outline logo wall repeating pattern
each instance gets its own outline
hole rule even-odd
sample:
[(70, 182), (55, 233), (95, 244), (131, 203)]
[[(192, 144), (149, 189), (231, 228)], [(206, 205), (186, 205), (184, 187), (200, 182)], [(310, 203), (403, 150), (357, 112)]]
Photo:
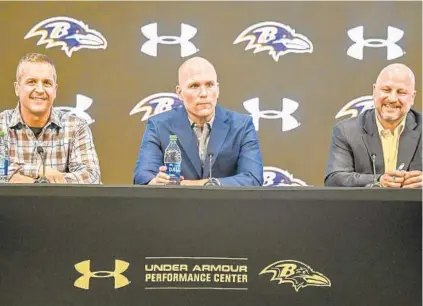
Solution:
[[(236, 4), (237, 9), (226, 4), (190, 4), (191, 12), (201, 12), (201, 7), (215, 6), (226, 7), (235, 14), (230, 26), (223, 21), (213, 29), (206, 13), (201, 20), (190, 16), (164, 18), (153, 8), (160, 5), (153, 3), (146, 4), (151, 10), (140, 10), (141, 4), (125, 4), (118, 7), (111, 4), (105, 4), (132, 16), (117, 29), (108, 21), (86, 16), (82, 20), (76, 8), (73, 14), (42, 17), (28, 10), (25, 14), (29, 16), (25, 32), (21, 34), (26, 46), (33, 44), (32, 50), (22, 46), (16, 49), (23, 54), (32, 51), (46, 53), (59, 63), (59, 78), (68, 71), (78, 69), (81, 76), (87, 71), (98, 70), (97, 75), (113, 75), (115, 71), (130, 70), (132, 74), (117, 76), (123, 88), (128, 82), (139, 82), (140, 91), (132, 92), (130, 100), (123, 89), (124, 96), (109, 92), (106, 84), (96, 84), (96, 78), (86, 80), (90, 85), (83, 89), (68, 84), (60, 86), (72, 86), (77, 97), (76, 103), (67, 101), (60, 102), (60, 92), (57, 100), (59, 109), (73, 113), (92, 125), (96, 143), (100, 137), (98, 127), (107, 125), (107, 120), (113, 120), (110, 114), (119, 114), (119, 124), (129, 125), (124, 130), (134, 130), (140, 138), (146, 122), (151, 117), (174, 108), (183, 107), (183, 103), (174, 92), (178, 66), (190, 56), (202, 56), (211, 60), (216, 67), (220, 79), (224, 76), (219, 103), (226, 107), (251, 116), (262, 144), (272, 137), (275, 148), (262, 145), (265, 168), (266, 186), (307, 185), (322, 185), (325, 164), (318, 164), (319, 170), (308, 173), (298, 166), (306, 153), (307, 142), (315, 146), (314, 133), (324, 133), (326, 144), (319, 144), (313, 154), (319, 154), (321, 160), (326, 160), (332, 126), (336, 121), (354, 117), (374, 106), (370, 94), (371, 86), (381, 68), (396, 60), (409, 61), (408, 65), (418, 73), (421, 69), (421, 30), (410, 25), (420, 22), (414, 16), (406, 20), (393, 20), (384, 17), (372, 23), (367, 22), (359, 17), (353, 22), (341, 17), (334, 21), (337, 28), (328, 29), (326, 34), (315, 29), (321, 27), (311, 8), (292, 3), (281, 3), (265, 5), (250, 4), (266, 12), (242, 21), (235, 12), (250, 11), (247, 4)], [(372, 76), (358, 86), (360, 76), (352, 75), (353, 83), (327, 84), (325, 78), (349, 61), (354, 62), (360, 70)], [(124, 182), (130, 183), (137, 149), (128, 151)], [(294, 19), (288, 12), (275, 19), (273, 12), (278, 7), (281, 13), (293, 7), (305, 9), (303, 18)], [(88, 62), (73, 69), (71, 64), (85, 58), (100, 58), (108, 65), (93, 66)], [(339, 16), (347, 16), (352, 7), (347, 4), (337, 4)], [(417, 16), (415, 6), (403, 4), (399, 9), (410, 15)], [(138, 54), (140, 58), (131, 58), (125, 54), (116, 53), (117, 48), (126, 49), (132, 54)], [(311, 118), (322, 117), (323, 126), (310, 126)], [(182, 12), (188, 4), (170, 4), (175, 12)], [(84, 11), (90, 4), (66, 4)], [(389, 12), (389, 6), (380, 3), (379, 10)], [(120, 183), (111, 177), (102, 179), (107, 183)], [(293, 144), (284, 139), (292, 139), (292, 133), (299, 136)], [(239, 84), (247, 84), (234, 92), (230, 90)], [(107, 66), (119, 68), (124, 62), (127, 68), (111, 70)], [(139, 97), (139, 102), (134, 101), (132, 94)], [(108, 164), (102, 155), (99, 151), (101, 161)], [(163, 86), (152, 86), (165, 80)], [(232, 62), (237, 71), (231, 73)], [(336, 47), (345, 43), (345, 50)], [(336, 91), (336, 98), (332, 98), (331, 91)], [(140, 146), (136, 140), (131, 148)], [(280, 122), (277, 129), (272, 122)], [(125, 31), (135, 36), (126, 37)], [(420, 38), (411, 42), (411, 36)], [(351, 73), (345, 67), (344, 75)], [(136, 42), (129, 45), (128, 38)], [(295, 159), (294, 165), (287, 161)], [(146, 72), (143, 65), (149, 66)]]

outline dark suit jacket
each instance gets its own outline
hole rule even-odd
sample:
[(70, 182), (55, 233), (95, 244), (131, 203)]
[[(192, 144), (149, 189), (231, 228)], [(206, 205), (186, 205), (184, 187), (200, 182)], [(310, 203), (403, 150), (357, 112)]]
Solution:
[[(371, 154), (376, 154), (376, 173), (377, 177), (381, 176), (384, 172), (385, 166), (382, 146), (376, 123), (375, 113), (375, 109), (368, 110), (356, 117), (345, 120), (338, 123), (334, 126), (333, 131), (329, 157), (326, 170), (325, 185), (330, 186), (357, 187), (362, 187), (374, 180)], [(397, 167), (403, 162), (405, 165), (404, 170), (408, 171), (415, 170), (422, 170), (422, 131), (421, 114), (411, 109), (407, 115), (405, 126), (399, 140)]]
[[(212, 176), (218, 178), (223, 186), (259, 186), (263, 184), (263, 164), (257, 134), (250, 116), (234, 112), (217, 105), (207, 151), (207, 156), (212, 152)], [(148, 120), (140, 148), (134, 172), (134, 184), (146, 184), (155, 177), (160, 166), (164, 164), (164, 152), (169, 142), (169, 135), (178, 135), (178, 143), (182, 154), (181, 175), (188, 180), (208, 179), (210, 170), (208, 157), (203, 168), (201, 164), (197, 143), (197, 139), (190, 125), (185, 108), (181, 107), (152, 117)]]

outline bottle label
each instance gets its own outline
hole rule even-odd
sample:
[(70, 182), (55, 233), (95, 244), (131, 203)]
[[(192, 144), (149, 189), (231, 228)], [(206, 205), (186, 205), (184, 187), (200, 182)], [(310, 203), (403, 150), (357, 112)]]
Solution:
[(8, 160), (6, 159), (0, 158), (0, 176), (7, 176), (8, 174)]
[(170, 176), (170, 180), (179, 180), (181, 171), (181, 163), (165, 163), (165, 165), (167, 168), (166, 174)]

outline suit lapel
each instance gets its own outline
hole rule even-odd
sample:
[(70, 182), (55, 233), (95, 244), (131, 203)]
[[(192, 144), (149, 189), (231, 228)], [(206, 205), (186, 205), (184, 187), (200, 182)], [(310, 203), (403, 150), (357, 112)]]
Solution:
[(377, 129), (375, 114), (375, 110), (369, 112), (361, 119), (363, 120), (362, 125), (365, 132), (362, 136), (364, 142), (368, 152), (370, 160), (371, 160), (372, 153), (376, 155), (375, 162), (376, 160), (376, 173), (384, 173), (385, 168), (383, 151), (381, 141)]
[(207, 151), (207, 155), (205, 164), (205, 168), (203, 174), (203, 178), (208, 178), (210, 170), (209, 154), (213, 154), (212, 165), (215, 161), (225, 140), (229, 130), (229, 125), (227, 122), (227, 113), (224, 109), (219, 106), (216, 106), (216, 112), (208, 145)]
[[(190, 125), (186, 111), (184, 107), (180, 107), (175, 114), (175, 117), (172, 121), (172, 130), (176, 134), (178, 138), (178, 142), (181, 146), (181, 150), (185, 152), (188, 157), (189, 161), (193, 167), (196, 171), (199, 177), (201, 177), (202, 169), (201, 162), (199, 156), (197, 142), (196, 137)], [(182, 160), (186, 163), (187, 161)]]
[(417, 124), (414, 117), (412, 112), (408, 112), (405, 126), (403, 132), (400, 136), (399, 142), (397, 162), (397, 168), (401, 163), (405, 164), (404, 170), (408, 169), (412, 158), (417, 148), (419, 139), (421, 132), (420, 130), (416, 129)]

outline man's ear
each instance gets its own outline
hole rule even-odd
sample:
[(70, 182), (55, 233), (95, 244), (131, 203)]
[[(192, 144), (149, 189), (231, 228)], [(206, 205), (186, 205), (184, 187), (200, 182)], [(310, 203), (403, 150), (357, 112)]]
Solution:
[(182, 88), (178, 85), (176, 87), (176, 94), (177, 94), (179, 99), (182, 100), (183, 100), (182, 92)]
[(17, 81), (14, 82), (15, 95), (18, 97), (19, 95), (19, 85)]
[(412, 104), (410, 105), (414, 105), (414, 101), (416, 94), (416, 89), (413, 93), (412, 98)]

